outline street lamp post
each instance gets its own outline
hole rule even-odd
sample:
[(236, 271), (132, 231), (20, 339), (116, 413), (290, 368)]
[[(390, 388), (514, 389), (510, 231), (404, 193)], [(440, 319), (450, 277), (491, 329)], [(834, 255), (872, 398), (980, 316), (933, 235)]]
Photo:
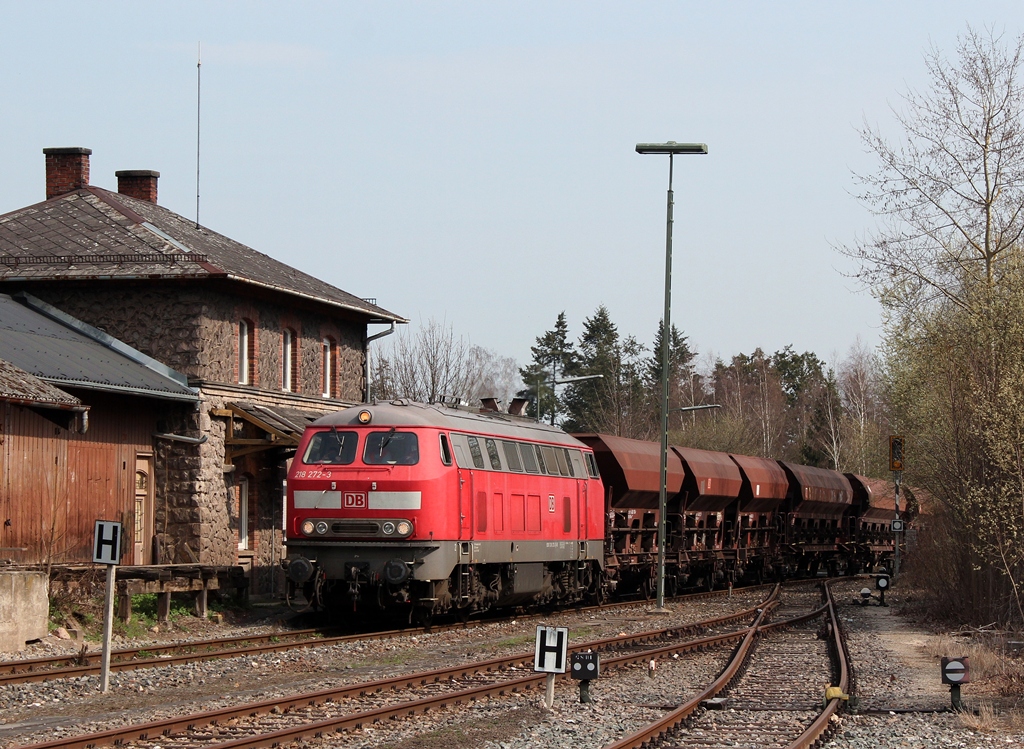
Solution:
[(668, 430), (668, 413), (669, 387), (668, 372), (670, 360), (671, 325), (670, 319), (671, 303), (672, 232), (673, 222), (673, 195), (672, 184), (674, 155), (708, 154), (707, 144), (669, 142), (663, 143), (641, 143), (636, 145), (636, 152), (640, 154), (667, 154), (669, 158), (669, 176), (667, 197), (665, 284), (662, 347), (661, 390), (661, 442), (658, 533), (658, 570), (656, 606), (661, 610), (664, 606), (664, 579), (666, 540), (666, 517)]
[[(554, 397), (554, 387), (558, 385), (594, 379), (602, 379), (604, 375), (600, 374), (576, 376), (560, 379), (554, 378), (554, 367), (553, 365), (552, 385), (553, 397), (550, 424), (555, 425), (556, 400)], [(540, 391), (541, 381), (538, 381), (537, 406), (537, 418), (540, 422)]]

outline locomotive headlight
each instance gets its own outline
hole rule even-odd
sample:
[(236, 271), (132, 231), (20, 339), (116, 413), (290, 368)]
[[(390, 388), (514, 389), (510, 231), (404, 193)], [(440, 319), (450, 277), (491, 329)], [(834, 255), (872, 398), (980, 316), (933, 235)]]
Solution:
[(412, 533), (413, 527), (411, 522), (406, 520), (402, 520), (398, 522), (396, 530), (399, 535), (403, 536), (407, 536)]
[(313, 535), (315, 528), (313, 521), (307, 520), (302, 523), (301, 529), (303, 534), (308, 536)]
[(357, 419), (359, 423), (365, 425), (370, 423), (372, 418), (372, 413), (365, 409), (360, 411), (357, 415)]
[(320, 521), (316, 523), (316, 532), (321, 535), (326, 534), (328, 529), (328, 524), (324, 521)]
[(388, 521), (382, 524), (382, 530), (385, 535), (392, 535), (395, 531), (395, 525), (392, 521)]

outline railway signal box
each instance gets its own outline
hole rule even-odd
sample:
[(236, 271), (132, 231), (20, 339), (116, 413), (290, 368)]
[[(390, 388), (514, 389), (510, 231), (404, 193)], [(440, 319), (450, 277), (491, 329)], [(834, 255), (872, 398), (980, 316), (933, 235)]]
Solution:
[(599, 677), (600, 667), (599, 653), (591, 652), (582, 652), (572, 654), (570, 674), (573, 679), (579, 680), (580, 686), (580, 703), (586, 703), (592, 702), (589, 691), (590, 681)]
[(959, 685), (971, 682), (970, 681), (969, 657), (952, 658), (948, 657), (941, 658), (942, 680), (942, 684)]
[(903, 471), (904, 453), (904, 436), (890, 436), (890, 471)]
[(961, 685), (970, 682), (969, 657), (942, 657), (941, 662), (942, 683), (950, 686), (951, 703), (953, 710), (959, 710), (963, 708), (960, 690)]
[(591, 652), (573, 654), (570, 674), (572, 678), (582, 680), (592, 680), (599, 676), (600, 663), (599, 654)]

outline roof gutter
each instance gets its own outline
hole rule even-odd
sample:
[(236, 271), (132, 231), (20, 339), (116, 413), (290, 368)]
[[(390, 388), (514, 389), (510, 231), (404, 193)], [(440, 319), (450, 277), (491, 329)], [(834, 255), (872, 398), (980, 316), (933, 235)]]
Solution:
[(172, 434), (155, 432), (152, 437), (170, 441), (181, 442), (193, 445), (199, 445), (203, 444), (208, 440), (208, 436), (205, 434), (198, 438)]
[(365, 374), (364, 380), (365, 386), (364, 402), (369, 403), (371, 386), (370, 371), (369, 344), (373, 341), (392, 334), (395, 332), (395, 321), (392, 321), (389, 329), (367, 337), (366, 342), (366, 349), (364, 358)]

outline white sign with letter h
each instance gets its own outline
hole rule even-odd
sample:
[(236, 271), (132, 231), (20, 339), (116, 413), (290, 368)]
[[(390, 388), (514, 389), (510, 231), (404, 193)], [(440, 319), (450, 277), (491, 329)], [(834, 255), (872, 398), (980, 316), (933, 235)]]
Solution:
[(566, 673), (568, 642), (568, 628), (562, 627), (549, 627), (541, 625), (537, 627), (534, 670), (538, 672), (553, 673)]

